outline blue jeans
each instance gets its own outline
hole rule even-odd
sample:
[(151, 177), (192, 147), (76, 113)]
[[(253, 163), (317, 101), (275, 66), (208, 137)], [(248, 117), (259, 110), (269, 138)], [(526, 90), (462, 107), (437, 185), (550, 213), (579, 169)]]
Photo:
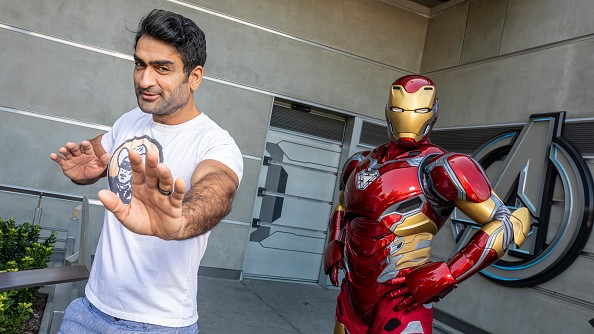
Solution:
[(102, 333), (108, 333), (119, 334), (145, 332), (155, 333), (188, 334), (197, 334), (199, 331), (197, 323), (186, 327), (168, 327), (119, 319), (110, 316), (102, 312), (92, 305), (86, 297), (82, 297), (76, 299), (70, 303), (65, 312), (61, 326), (57, 334)]

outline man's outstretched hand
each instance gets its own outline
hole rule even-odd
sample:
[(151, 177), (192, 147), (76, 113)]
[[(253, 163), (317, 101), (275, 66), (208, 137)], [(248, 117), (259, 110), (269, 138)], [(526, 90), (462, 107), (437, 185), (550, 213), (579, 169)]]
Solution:
[(136, 152), (131, 150), (128, 154), (132, 171), (132, 191), (130, 203), (126, 206), (116, 194), (108, 190), (100, 190), (99, 198), (107, 210), (111, 211), (124, 226), (131, 231), (138, 234), (156, 236), (164, 240), (180, 239), (183, 228), (182, 204), (187, 187), (181, 178), (174, 181), (171, 171), (163, 164), (158, 162), (158, 154), (154, 151), (149, 151), (146, 155), (144, 164), (141, 156)]
[(79, 144), (69, 142), (59, 149), (60, 154), (54, 153), (49, 154), (51, 159), (60, 165), (63, 173), (74, 182), (80, 184), (88, 184), (93, 183), (101, 177), (106, 170), (110, 155), (106, 153), (99, 158), (95, 154), (92, 144), (88, 141), (84, 141)]

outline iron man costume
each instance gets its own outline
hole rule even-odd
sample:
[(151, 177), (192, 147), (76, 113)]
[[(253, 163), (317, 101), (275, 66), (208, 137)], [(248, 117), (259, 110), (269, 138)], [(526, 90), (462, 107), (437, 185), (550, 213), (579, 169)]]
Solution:
[[(511, 213), (492, 190), (483, 169), (471, 158), (465, 155), (449, 153), (428, 141), (428, 137), (437, 118), (437, 101), (435, 85), (429, 78), (414, 75), (400, 78), (392, 84), (386, 112), (390, 141), (371, 151), (361, 152), (350, 158), (343, 168), (339, 201), (330, 219), (330, 234), (324, 257), (325, 271), (337, 287), (339, 270), (345, 270), (345, 275), (337, 301), (335, 333), (432, 333), (432, 302), (437, 301), (468, 277), (493, 263), (502, 256), (512, 241), (521, 246), (530, 228), (530, 218), (527, 208), (522, 208)], [(432, 238), (444, 224), (455, 207), (483, 226), (449, 262), (430, 262), (429, 257)]]

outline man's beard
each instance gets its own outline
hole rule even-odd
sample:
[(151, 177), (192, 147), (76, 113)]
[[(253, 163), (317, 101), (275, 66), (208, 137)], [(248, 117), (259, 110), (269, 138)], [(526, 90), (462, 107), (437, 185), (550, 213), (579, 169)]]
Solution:
[[(176, 112), (188, 103), (189, 97), (185, 97), (181, 88), (182, 87), (178, 87), (171, 95), (169, 99), (165, 101), (165, 98), (162, 94), (162, 92), (154, 92), (149, 89), (145, 89), (139, 88), (136, 89), (137, 101), (138, 105), (142, 111), (149, 114), (158, 115), (170, 115)], [(147, 102), (142, 99), (142, 92), (148, 92), (154, 94), (156, 93), (160, 95), (159, 99), (154, 102)]]

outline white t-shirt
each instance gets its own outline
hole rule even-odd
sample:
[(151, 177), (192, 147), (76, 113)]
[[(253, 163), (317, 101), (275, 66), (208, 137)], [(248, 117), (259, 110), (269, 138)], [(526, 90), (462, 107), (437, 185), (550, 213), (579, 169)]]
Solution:
[[(191, 239), (166, 241), (156, 237), (139, 235), (129, 231), (106, 209), (103, 226), (89, 280), (85, 292), (88, 299), (101, 311), (117, 318), (172, 327), (181, 327), (190, 325), (197, 321), (197, 272), (206, 248), (209, 232)], [(102, 145), (111, 156), (108, 172), (109, 189), (115, 193), (127, 204), (130, 199), (130, 165), (127, 154), (132, 148), (144, 156), (150, 150), (158, 150), (160, 159), (172, 172), (174, 179), (182, 178), (189, 188), (193, 171), (202, 160), (213, 159), (222, 162), (234, 171), (241, 181), (243, 170), (243, 163), (240, 151), (230, 135), (204, 114), (182, 124), (170, 126), (154, 122), (152, 116), (137, 108), (120, 117), (109, 132), (103, 136)]]

